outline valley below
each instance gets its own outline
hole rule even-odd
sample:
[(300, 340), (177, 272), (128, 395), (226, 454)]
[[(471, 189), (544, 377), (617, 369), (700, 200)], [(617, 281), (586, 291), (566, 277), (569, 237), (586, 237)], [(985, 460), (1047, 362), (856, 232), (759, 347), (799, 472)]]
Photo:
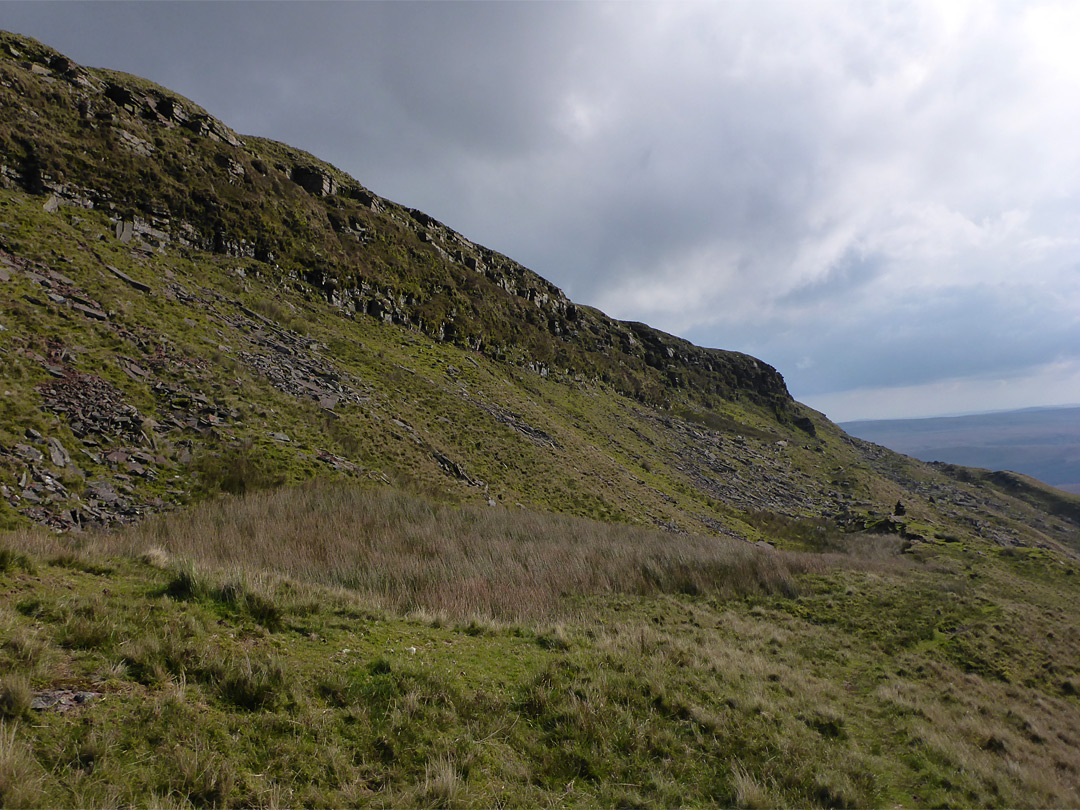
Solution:
[(851, 434), (926, 461), (939, 461), (997, 470), (1010, 470), (1030, 476), (1070, 493), (1080, 494), (1080, 408), (1039, 408), (1014, 411), (927, 419), (866, 421), (846, 423), (840, 425)]

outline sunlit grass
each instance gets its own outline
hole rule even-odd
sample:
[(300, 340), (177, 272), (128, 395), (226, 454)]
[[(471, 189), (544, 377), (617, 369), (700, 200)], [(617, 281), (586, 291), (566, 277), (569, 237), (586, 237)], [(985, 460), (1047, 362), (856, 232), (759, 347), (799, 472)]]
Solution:
[[(1073, 806), (1078, 796), (1080, 706), (1067, 685), (1076, 682), (1076, 595), (1053, 580), (1031, 579), (1019, 563), (988, 558), (979, 580), (961, 584), (956, 561), (912, 562), (887, 538), (838, 537), (829, 552), (788, 554), (744, 543), (615, 527), (536, 513), (437, 506), (402, 494), (318, 486), (227, 499), (118, 533), (75, 537), (27, 531), (3, 537), (3, 547), (26, 562), (0, 574), (4, 721), (0, 774), (12, 773), (3, 802), (23, 806), (496, 806)], [(64, 716), (27, 710), (27, 695), (59, 686), (92, 689), (103, 698)], [(355, 573), (376, 564), (402, 568), (373, 587)], [(470, 602), (458, 598), (456, 567), (478, 582)], [(1009, 645), (1022, 621), (1028, 641), (1022, 649)], [(998, 649), (997, 669), (979, 657)]]

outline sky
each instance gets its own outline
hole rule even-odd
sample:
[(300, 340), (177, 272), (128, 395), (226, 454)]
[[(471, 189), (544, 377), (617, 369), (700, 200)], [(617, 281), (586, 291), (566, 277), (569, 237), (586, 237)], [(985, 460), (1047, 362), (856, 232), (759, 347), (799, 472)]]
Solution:
[(84, 65), (117, 69), (149, 78), (195, 101), (236, 131), (286, 142), (328, 160), (380, 195), (426, 212), (475, 241), (500, 251), (560, 286), (572, 298), (625, 320), (642, 321), (705, 346), (744, 351), (778, 367), (796, 398), (838, 420), (912, 417), (1080, 403), (1080, 136), (1080, 2), (882, 1), (444, 2), (113, 2), (1, 2), (0, 27), (35, 37)]

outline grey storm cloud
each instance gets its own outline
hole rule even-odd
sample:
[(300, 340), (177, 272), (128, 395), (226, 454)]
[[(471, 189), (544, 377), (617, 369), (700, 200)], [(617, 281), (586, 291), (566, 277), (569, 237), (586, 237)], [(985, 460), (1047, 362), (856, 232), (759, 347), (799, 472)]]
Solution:
[(841, 419), (916, 406), (926, 413), (1080, 401), (1080, 197), (1080, 63), (1069, 33), (1080, 29), (1080, 7), (1068, 2), (875, 4), (823, 0), (819, 2), (523, 3), (7, 3), (0, 5), (0, 26), (36, 37), (84, 63), (141, 74), (190, 97), (239, 131), (284, 140), (331, 161), (380, 194), (426, 211), (472, 238), (509, 255), (612, 316), (648, 322), (706, 345), (749, 351), (781, 369), (795, 395)]
[[(1066, 317), (1048, 317), (1038, 294), (1022, 288), (1001, 289), (987, 288), (944, 290), (932, 299), (917, 298), (876, 307), (873, 302), (859, 301), (860, 311), (838, 319), (833, 326), (789, 330), (785, 335), (782, 323), (773, 322), (751, 329), (746, 336), (758, 354), (771, 357), (791, 371), (786, 375), (791, 385), (812, 395), (839, 390), (856, 378), (865, 387), (913, 386), (955, 377), (957, 367), (970, 377), (996, 373), (1013, 377), (1041, 363), (1069, 356), (1080, 344), (1080, 321)], [(816, 360), (801, 369), (800, 358)], [(865, 352), (866, 341), (873, 342), (874, 351)], [(821, 356), (830, 358), (829, 363), (815, 361)]]

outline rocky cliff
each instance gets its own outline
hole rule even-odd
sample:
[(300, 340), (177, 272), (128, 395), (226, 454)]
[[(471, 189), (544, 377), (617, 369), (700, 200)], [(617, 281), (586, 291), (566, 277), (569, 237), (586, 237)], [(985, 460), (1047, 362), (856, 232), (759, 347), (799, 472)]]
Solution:
[(509, 258), (474, 243), (424, 213), (381, 198), (344, 173), (304, 152), (256, 137), (240, 136), (191, 102), (149, 82), (120, 73), (84, 68), (37, 42), (12, 35), (0, 37), (0, 100), (7, 124), (0, 125), (0, 183), (48, 198), (49, 204), (107, 211), (122, 242), (137, 238), (150, 252), (175, 246), (258, 260), (275, 282), (314, 285), (332, 305), (346, 312), (415, 327), (427, 334), (537, 371), (601, 379), (646, 403), (669, 404), (671, 390), (688, 390), (708, 405), (713, 398), (751, 400), (798, 419), (781, 376), (769, 365), (739, 353), (700, 348), (644, 325), (617, 322), (592, 309), (574, 304), (556, 287)]

